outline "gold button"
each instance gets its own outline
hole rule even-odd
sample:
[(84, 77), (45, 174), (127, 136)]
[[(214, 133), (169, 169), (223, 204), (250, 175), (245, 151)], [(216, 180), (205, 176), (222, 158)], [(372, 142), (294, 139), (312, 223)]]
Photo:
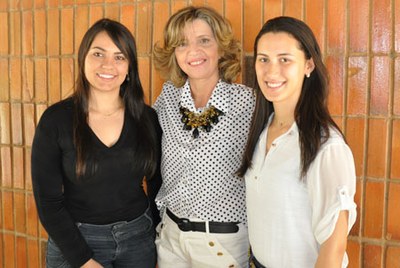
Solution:
[(224, 254), (222, 252), (218, 252), (217, 254), (218, 256), (222, 256)]
[(209, 246), (213, 247), (214, 246), (214, 242), (210, 241), (209, 244)]

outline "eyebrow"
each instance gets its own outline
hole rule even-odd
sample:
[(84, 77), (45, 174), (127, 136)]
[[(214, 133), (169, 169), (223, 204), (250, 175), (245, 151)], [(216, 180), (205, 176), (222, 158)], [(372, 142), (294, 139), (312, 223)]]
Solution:
[[(293, 54), (289, 53), (282, 53), (278, 54), (278, 56), (293, 56)], [(268, 57), (270, 55), (263, 53), (257, 53), (257, 56), (264, 56)]]
[[(97, 49), (102, 51), (106, 51), (104, 48), (95, 46), (96, 47), (89, 48), (92, 49)], [(113, 54), (125, 54), (123, 52), (119, 51), (120, 52), (116, 52)]]

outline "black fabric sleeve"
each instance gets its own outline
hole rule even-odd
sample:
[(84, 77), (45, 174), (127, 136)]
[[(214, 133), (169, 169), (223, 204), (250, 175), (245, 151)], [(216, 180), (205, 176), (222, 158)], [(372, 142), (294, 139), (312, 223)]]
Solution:
[(55, 113), (45, 112), (40, 121), (36, 129), (32, 147), (32, 152), (31, 161), (33, 190), (39, 217), (41, 222), (48, 234), (55, 242), (61, 251), (65, 259), (74, 267), (79, 267), (89, 260), (93, 254), (66, 208), (64, 203), (63, 184), (63, 176), (61, 160), (62, 152), (58, 142), (60, 138), (59, 132), (60, 130), (55, 122), (65, 119), (57, 117)]
[(150, 207), (153, 217), (155, 227), (161, 220), (159, 211), (155, 203), (155, 199), (158, 192), (161, 186), (162, 182), (160, 166), (161, 164), (161, 144), (162, 130), (159, 124), (157, 115), (155, 111), (150, 107), (151, 112), (150, 117), (152, 121), (152, 125), (154, 125), (154, 129), (156, 133), (156, 142), (155, 140), (156, 146), (155, 150), (157, 161), (156, 166), (156, 170), (154, 174), (151, 178), (147, 179), (147, 194), (149, 199)]

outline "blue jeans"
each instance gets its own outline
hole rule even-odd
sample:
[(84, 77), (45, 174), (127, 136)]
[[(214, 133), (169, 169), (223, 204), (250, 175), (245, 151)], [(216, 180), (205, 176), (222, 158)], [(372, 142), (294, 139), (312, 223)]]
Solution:
[[(106, 268), (151, 268), (155, 267), (157, 258), (155, 244), (155, 232), (150, 210), (148, 209), (143, 215), (129, 222), (120, 222), (104, 225), (98, 225), (82, 223), (76, 223), (88, 245), (94, 253), (93, 259), (94, 259)], [(59, 249), (51, 238), (49, 238), (46, 259), (46, 267), (51, 268), (59, 267), (64, 268), (73, 268), (64, 258)]]

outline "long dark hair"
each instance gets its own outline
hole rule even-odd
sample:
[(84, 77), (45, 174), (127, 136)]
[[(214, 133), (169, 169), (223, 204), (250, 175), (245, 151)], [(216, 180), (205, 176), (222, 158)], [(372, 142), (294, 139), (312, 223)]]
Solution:
[[(259, 40), (264, 34), (271, 32), (275, 33), (282, 32), (289, 34), (296, 39), (305, 55), (306, 59), (313, 59), (315, 67), (309, 78), (304, 79), (300, 96), (295, 109), (294, 118), (299, 130), (299, 135), (301, 155), (301, 178), (304, 179), (308, 169), (315, 158), (321, 146), (330, 136), (329, 128), (333, 127), (343, 136), (339, 128), (330, 115), (327, 107), (328, 87), (328, 77), (327, 70), (323, 62), (319, 45), (312, 31), (303, 21), (290, 17), (281, 16), (271, 19), (265, 23), (255, 39), (254, 48), (254, 59), (256, 59), (258, 53), (257, 48)], [(274, 110), (272, 103), (264, 97), (255, 77), (256, 104), (249, 136), (241, 166), (237, 173), (242, 177), (251, 166), (253, 154), (260, 135)]]
[(134, 161), (144, 161), (143, 165), (146, 173), (151, 175), (155, 171), (156, 156), (155, 149), (156, 135), (152, 129), (150, 119), (144, 111), (145, 107), (143, 89), (139, 79), (137, 55), (135, 40), (131, 33), (125, 26), (118, 22), (106, 18), (99, 20), (88, 29), (83, 38), (79, 48), (78, 57), (78, 74), (76, 82), (75, 91), (72, 97), (74, 104), (74, 127), (73, 132), (76, 151), (76, 171), (77, 177), (84, 175), (90, 165), (92, 172), (96, 167), (93, 159), (89, 158), (92, 146), (90, 135), (89, 127), (87, 123), (88, 113), (88, 105), (90, 84), (85, 75), (85, 59), (93, 41), (99, 33), (104, 32), (108, 35), (129, 61), (128, 79), (125, 79), (120, 88), (120, 96), (124, 104), (127, 113), (141, 126), (138, 130), (138, 137), (143, 148), (139, 153), (143, 155)]

